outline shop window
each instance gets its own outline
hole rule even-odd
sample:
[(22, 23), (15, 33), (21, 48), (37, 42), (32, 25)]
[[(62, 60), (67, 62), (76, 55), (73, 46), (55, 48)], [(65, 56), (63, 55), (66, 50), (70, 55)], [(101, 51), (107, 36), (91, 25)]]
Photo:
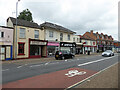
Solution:
[(68, 40), (70, 40), (70, 35), (68, 33)]
[(19, 34), (19, 38), (25, 38), (25, 28), (20, 28)]
[(4, 36), (4, 32), (0, 32), (0, 37), (3, 38)]
[(24, 55), (24, 44), (26, 43), (18, 43), (18, 55)]
[(63, 33), (60, 33), (60, 41), (63, 41)]
[(49, 37), (53, 37), (53, 31), (49, 31)]
[(35, 30), (34, 34), (35, 38), (37, 38), (38, 40), (39, 36), (39, 30)]

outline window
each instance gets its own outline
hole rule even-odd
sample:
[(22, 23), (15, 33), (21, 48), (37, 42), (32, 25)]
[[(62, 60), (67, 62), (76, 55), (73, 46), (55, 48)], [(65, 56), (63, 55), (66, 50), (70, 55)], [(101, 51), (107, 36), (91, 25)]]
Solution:
[(4, 36), (4, 32), (0, 32), (0, 37), (3, 38)]
[(24, 55), (24, 44), (26, 43), (18, 43), (18, 55)]
[(53, 37), (53, 31), (49, 31), (49, 37)]
[(79, 38), (77, 38), (77, 42), (79, 42)]
[(75, 36), (73, 39), (74, 43), (75, 41)]
[(25, 38), (25, 29), (24, 28), (20, 28), (19, 37), (20, 38)]
[(63, 41), (63, 33), (60, 33), (60, 41)]
[(35, 38), (39, 38), (39, 30), (35, 30), (34, 32), (34, 36)]
[(99, 35), (97, 37), (99, 40)]
[(70, 40), (70, 35), (68, 33), (68, 40)]

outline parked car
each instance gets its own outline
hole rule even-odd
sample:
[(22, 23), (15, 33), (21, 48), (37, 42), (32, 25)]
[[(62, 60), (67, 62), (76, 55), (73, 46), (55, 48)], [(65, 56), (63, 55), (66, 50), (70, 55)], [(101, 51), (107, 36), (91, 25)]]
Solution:
[(59, 59), (63, 60), (67, 58), (74, 58), (75, 55), (73, 54), (69, 51), (65, 50), (60, 50), (62, 51), (56, 51), (55, 55), (55, 59), (58, 60)]
[(106, 50), (106, 51), (102, 53), (102, 56), (114, 56), (114, 53), (110, 50)]

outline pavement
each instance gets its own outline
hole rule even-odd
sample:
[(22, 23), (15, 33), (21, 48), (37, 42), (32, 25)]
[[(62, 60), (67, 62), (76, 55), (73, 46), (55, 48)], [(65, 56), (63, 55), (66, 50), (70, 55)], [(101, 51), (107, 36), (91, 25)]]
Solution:
[[(117, 64), (114, 65), (103, 71), (89, 79), (84, 82), (79, 84), (73, 87), (75, 88), (72, 89), (77, 88), (118, 88), (118, 83), (120, 82), (118, 82), (120, 79), (120, 77), (117, 76), (120, 76), (120, 75), (117, 75), (120, 74), (120, 72), (119, 74), (118, 71), (119, 69), (120, 71), (120, 66), (118, 68), (118, 65), (120, 65), (120, 62), (119, 64)], [(120, 87), (119, 88), (120, 90)]]

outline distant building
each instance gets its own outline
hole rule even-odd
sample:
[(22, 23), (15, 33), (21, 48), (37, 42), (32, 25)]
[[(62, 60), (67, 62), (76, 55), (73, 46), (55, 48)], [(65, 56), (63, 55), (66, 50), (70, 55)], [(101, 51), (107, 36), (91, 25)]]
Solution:
[(12, 54), (13, 48), (13, 28), (4, 26), (0, 26), (0, 60), (11, 60), (13, 56)]
[(109, 49), (110, 50), (112, 50), (113, 46), (113, 40), (112, 36), (108, 36), (107, 34), (102, 34), (104, 33), (99, 34), (98, 32), (94, 33), (93, 34), (93, 30), (89, 31), (91, 32), (86, 32), (83, 36), (87, 37), (85, 36), (87, 36), (92, 39), (95, 40), (96, 40), (97, 46), (97, 50), (102, 51), (102, 52)]
[(116, 52), (120, 51), (120, 41), (114, 41), (114, 46), (113, 51)]

